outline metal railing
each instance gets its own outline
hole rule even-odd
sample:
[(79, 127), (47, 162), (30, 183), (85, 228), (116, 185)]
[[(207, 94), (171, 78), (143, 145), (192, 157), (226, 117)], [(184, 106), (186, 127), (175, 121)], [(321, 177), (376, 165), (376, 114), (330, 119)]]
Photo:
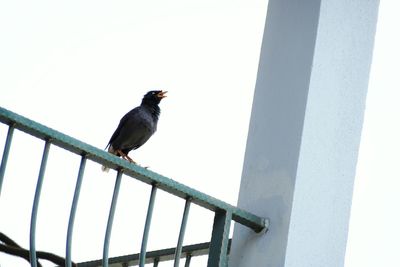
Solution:
[[(209, 254), (210, 242), (207, 242), (193, 245), (182, 246), (181, 257), (185, 259), (185, 267), (189, 267), (192, 257), (200, 256), (204, 256)], [(160, 250), (150, 251), (146, 253), (146, 264), (150, 264), (153, 263), (153, 267), (157, 267), (160, 262), (176, 260), (176, 247), (172, 248), (164, 249)], [(131, 266), (135, 266), (139, 265), (140, 253), (138, 254), (134, 254), (122, 256), (117, 257), (109, 258), (109, 267)], [(97, 267), (102, 266), (102, 260), (93, 260), (95, 261), (90, 261), (78, 263), (78, 267)], [(231, 238), (228, 244), (228, 255), (230, 250), (231, 242)]]
[[(72, 267), (71, 257), (72, 237), (76, 211), (77, 209), (82, 181), (84, 177), (85, 166), (88, 159), (116, 170), (117, 172), (105, 235), (103, 249), (103, 257), (100, 265), (97, 260), (95, 265), (81, 265), (84, 266), (133, 266), (125, 264), (121, 265), (124, 260), (120, 257), (120, 265), (114, 265), (117, 258), (109, 259), (108, 255), (109, 245), (114, 215), (117, 204), (122, 175), (128, 176), (148, 184), (152, 186), (151, 194), (149, 202), (140, 253), (136, 255), (139, 266), (143, 266), (146, 262), (152, 261), (156, 267), (161, 257), (147, 258), (146, 250), (156, 193), (160, 189), (186, 200), (177, 245), (174, 249), (174, 266), (179, 266), (179, 258), (184, 257), (189, 257), (184, 266), (189, 266), (191, 255), (198, 255), (193, 252), (185, 252), (186, 247), (182, 247), (189, 210), (192, 203), (215, 212), (211, 240), (207, 248), (208, 258), (208, 266), (227, 266), (227, 258), (229, 239), (229, 231), (232, 220), (253, 229), (256, 233), (268, 229), (268, 220), (231, 205), (149, 170), (128, 162), (105, 151), (92, 146), (5, 109), (0, 107), (0, 121), (9, 126), (0, 167), (0, 194), (14, 131), (16, 129), (25, 132), (38, 138), (44, 140), (44, 147), (35, 193), (31, 216), (30, 233), (30, 258), (31, 266), (36, 267), (37, 263), (35, 242), (36, 232), (36, 223), (44, 175), (50, 146), (54, 145), (81, 156), (81, 160), (76, 183), (69, 219), (66, 241), (66, 261), (65, 266)], [(137, 264), (132, 260), (131, 264)], [(109, 265), (111, 259), (113, 263)]]

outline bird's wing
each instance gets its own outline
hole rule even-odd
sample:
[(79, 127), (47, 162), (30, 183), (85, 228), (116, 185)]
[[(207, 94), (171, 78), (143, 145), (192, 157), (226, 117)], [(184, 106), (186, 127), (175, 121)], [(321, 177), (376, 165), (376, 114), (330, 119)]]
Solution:
[(110, 145), (110, 144), (114, 142), (121, 132), (122, 127), (123, 128), (127, 121), (139, 115), (140, 111), (139, 107), (136, 107), (130, 111), (122, 117), (117, 128), (114, 132), (109, 141), (105, 149), (107, 149)]

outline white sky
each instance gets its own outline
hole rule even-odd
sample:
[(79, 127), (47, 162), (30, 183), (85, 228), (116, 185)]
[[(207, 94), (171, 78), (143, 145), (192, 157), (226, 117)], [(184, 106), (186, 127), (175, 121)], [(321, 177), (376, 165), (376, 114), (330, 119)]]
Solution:
[[(244, 150), (267, 6), (267, 1), (256, 0), (236, 1), (121, 1), (112, 3), (104, 1), (70, 1), (66, 2), (44, 1), (0, 1), (0, 105), (95, 146), (103, 149), (123, 114), (139, 104), (143, 94), (152, 89), (169, 90), (169, 97), (161, 102), (162, 112), (157, 132), (146, 145), (130, 154), (140, 163), (166, 176), (233, 204), (237, 201)], [(352, 209), (346, 267), (371, 266), (400, 266), (398, 251), (400, 236), (398, 206), (400, 202), (398, 156), (400, 149), (400, 128), (397, 122), (400, 113), (398, 67), (400, 60), (398, 29), (399, 21), (396, 1), (381, 1), (378, 28)], [(0, 229), (25, 247), (29, 246), (29, 217), (43, 144), (27, 135), (16, 131), (0, 203)], [(52, 146), (40, 206), (37, 233), (37, 248), (64, 255), (66, 225), (80, 158)], [(73, 260), (81, 261), (101, 258), (105, 225), (114, 182), (114, 171), (104, 175), (97, 164), (88, 161), (74, 232)], [(150, 187), (125, 177), (122, 182), (111, 242), (110, 257), (139, 251), (142, 232)], [(158, 191), (148, 250), (175, 246), (184, 202)], [(209, 241), (213, 214), (193, 205), (184, 244)], [(22, 261), (0, 254), (1, 267), (22, 266)], [(0, 139), (4, 140), (7, 128), (0, 124)], [(191, 266), (204, 266), (205, 259), (200, 259)]]

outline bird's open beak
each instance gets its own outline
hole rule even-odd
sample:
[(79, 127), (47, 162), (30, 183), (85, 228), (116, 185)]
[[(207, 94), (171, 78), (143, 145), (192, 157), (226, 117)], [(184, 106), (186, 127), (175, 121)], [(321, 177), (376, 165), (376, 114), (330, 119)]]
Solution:
[(161, 91), (161, 92), (157, 94), (157, 98), (158, 97), (161, 99), (167, 97), (165, 94), (169, 91)]

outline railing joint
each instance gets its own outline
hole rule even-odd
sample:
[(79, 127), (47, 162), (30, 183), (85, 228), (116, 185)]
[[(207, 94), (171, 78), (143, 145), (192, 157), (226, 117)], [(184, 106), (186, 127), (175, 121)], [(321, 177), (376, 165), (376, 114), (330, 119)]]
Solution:
[(122, 173), (120, 174), (125, 174), (123, 173), (127, 170), (126, 169), (121, 167), (117, 167), (116, 170), (116, 171)]
[(263, 229), (262, 227), (259, 231), (255, 231), (256, 233), (261, 234), (266, 234), (268, 232), (270, 224), (270, 222), (269, 218), (262, 218), (263, 220)]

